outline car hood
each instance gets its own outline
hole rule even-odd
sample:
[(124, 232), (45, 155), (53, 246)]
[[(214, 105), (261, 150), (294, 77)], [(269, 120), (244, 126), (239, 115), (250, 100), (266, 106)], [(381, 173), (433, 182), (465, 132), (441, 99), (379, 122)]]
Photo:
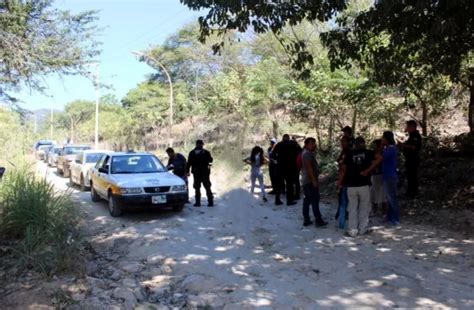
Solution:
[(182, 179), (173, 174), (169, 172), (165, 172), (161, 173), (150, 173), (128, 174), (113, 174), (111, 177), (115, 184), (120, 187), (146, 187), (165, 186), (184, 185), (185, 183)]

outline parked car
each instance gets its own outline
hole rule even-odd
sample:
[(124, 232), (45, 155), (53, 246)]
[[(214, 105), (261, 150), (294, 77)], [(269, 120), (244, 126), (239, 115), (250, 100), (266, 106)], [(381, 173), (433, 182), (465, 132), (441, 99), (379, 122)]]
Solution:
[(63, 176), (64, 177), (69, 177), (70, 171), (70, 165), (72, 161), (74, 161), (76, 154), (82, 151), (91, 149), (91, 147), (83, 145), (66, 145), (60, 151), (58, 155), (57, 162), (57, 170), (58, 174)]
[(180, 178), (168, 171), (165, 167), (155, 155), (147, 153), (113, 153), (103, 155), (92, 170), (91, 177), (91, 197), (94, 202), (104, 199), (108, 202), (108, 206), (110, 214), (115, 217), (121, 215), (124, 209), (143, 205), (161, 207), (171, 207), (176, 211), (181, 211), (188, 200), (188, 190), (184, 181)]
[(45, 154), (47, 151), (53, 147), (53, 145), (42, 145), (40, 146), (39, 146), (35, 153), (35, 155), (36, 159), (40, 160), (44, 160)]
[(82, 192), (90, 188), (91, 171), (101, 157), (105, 154), (109, 154), (113, 153), (109, 151), (91, 150), (80, 151), (80, 152), (76, 154), (75, 160), (71, 163), (70, 168), (70, 181), (71, 185), (75, 184), (80, 185)]
[(48, 153), (47, 158), (47, 162), (48, 166), (52, 167), (56, 167), (57, 166), (57, 162), (58, 156), (63, 147), (59, 146), (54, 146)]
[(45, 145), (54, 145), (52, 146), (56, 145), (56, 141), (50, 140), (40, 140), (36, 142), (34, 146), (34, 150), (35, 152), (38, 151), (39, 147)]

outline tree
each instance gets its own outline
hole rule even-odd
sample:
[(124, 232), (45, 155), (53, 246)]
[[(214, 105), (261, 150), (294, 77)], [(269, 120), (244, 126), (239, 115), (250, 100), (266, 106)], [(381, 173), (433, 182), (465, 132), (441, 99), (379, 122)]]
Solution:
[(78, 132), (79, 126), (85, 123), (92, 118), (95, 112), (95, 103), (90, 101), (82, 100), (78, 100), (71, 102), (66, 105), (63, 113), (59, 115), (58, 120), (60, 127), (70, 129), (70, 135), (69, 137), (72, 142), (76, 142), (78, 138), (84, 139), (86, 135), (91, 134), (86, 132), (87, 133)]
[[(257, 33), (271, 31), (278, 35), (286, 25), (296, 25), (304, 20), (315, 21), (328, 21), (338, 15), (337, 28), (322, 34), (323, 41), (328, 48), (333, 69), (340, 67), (347, 67), (351, 65), (351, 60), (358, 60), (362, 66), (368, 57), (374, 61), (373, 71), (383, 77), (388, 70), (381, 70), (377, 65), (395, 57), (397, 61), (388, 61), (396, 64), (393, 69), (417, 68), (426, 67), (428, 75), (434, 78), (440, 75), (446, 75), (456, 82), (461, 82), (470, 89), (471, 95), (469, 107), (469, 126), (474, 133), (474, 71), (472, 63), (472, 54), (474, 43), (473, 29), (474, 2), (470, 0), (411, 1), (403, 0), (378, 0), (373, 7), (354, 16), (350, 14), (341, 14), (348, 6), (349, 1), (332, 0), (298, 1), (300, 2), (286, 1), (278, 3), (253, 0), (224, 1), (206, 0), (180, 0), (193, 10), (206, 9), (207, 15), (199, 19), (201, 40), (205, 39), (215, 32), (224, 33), (229, 30), (247, 31), (250, 26)], [(304, 41), (296, 40), (287, 45), (287, 49), (294, 55), (292, 62), (294, 68), (303, 71), (303, 77), (309, 77), (309, 67), (313, 62), (313, 55), (307, 51)]]
[[(350, 66), (350, 61), (355, 60), (362, 66), (370, 68), (372, 72), (372, 77), (381, 84), (402, 86), (402, 90), (407, 89), (419, 93), (424, 92), (425, 85), (429, 84), (428, 89), (433, 87), (444, 75), (450, 77), (452, 81), (462, 83), (471, 90), (471, 98), (469, 106), (469, 126), (474, 133), (474, 69), (472, 61), (472, 53), (474, 46), (474, 38), (472, 34), (474, 30), (474, 2), (467, 0), (451, 1), (447, 0), (435, 1), (424, 1), (380, 0), (370, 10), (361, 13), (350, 23), (344, 17), (338, 20), (339, 27), (323, 35), (323, 40), (328, 47), (333, 68)], [(410, 83), (411, 79), (420, 80), (421, 83)]]
[(25, 85), (33, 90), (44, 91), (43, 82), (43, 77), (51, 73), (64, 74), (87, 74), (87, 64), (99, 53), (97, 43), (92, 39), (97, 30), (94, 24), (96, 17), (95, 13), (91, 11), (76, 14), (51, 8), (53, 0), (5, 0), (0, 2), (0, 60), (0, 99), (15, 100), (7, 93), (12, 90), (16, 90)]
[[(306, 20), (311, 21), (329, 21), (336, 13), (345, 9), (347, 1), (339, 0), (288, 1), (281, 1), (276, 4), (272, 1), (246, 0), (218, 1), (214, 0), (179, 0), (193, 10), (207, 10), (207, 15), (199, 18), (200, 32), (200, 40), (203, 42), (217, 31), (217, 35), (222, 36), (228, 32), (236, 30), (240, 32), (245, 32), (251, 27), (255, 33), (262, 33), (270, 31), (278, 35), (286, 25), (294, 26)], [(285, 47), (293, 56), (291, 60), (292, 66), (296, 69), (303, 72), (303, 76), (307, 76), (310, 73), (306, 65), (313, 63), (313, 55), (307, 51), (306, 46), (303, 40), (296, 40), (288, 43)], [(224, 45), (223, 41), (213, 45), (214, 52), (219, 52)]]
[(245, 88), (248, 94), (249, 102), (256, 111), (262, 108), (266, 116), (272, 122), (272, 133), (273, 137), (279, 137), (279, 117), (277, 114), (277, 109), (283, 106), (288, 98), (292, 80), (291, 79), (287, 70), (274, 58), (269, 58), (260, 62), (249, 70)]

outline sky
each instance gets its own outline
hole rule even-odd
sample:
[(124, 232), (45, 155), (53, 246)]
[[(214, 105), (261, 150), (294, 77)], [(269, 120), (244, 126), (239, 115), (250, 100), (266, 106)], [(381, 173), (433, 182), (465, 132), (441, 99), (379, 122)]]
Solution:
[[(99, 57), (99, 74), (101, 83), (111, 85), (114, 89), (101, 89), (101, 95), (112, 94), (119, 99), (145, 79), (146, 75), (153, 72), (152, 68), (137, 60), (131, 52), (145, 49), (150, 46), (163, 43), (166, 38), (174, 33), (183, 26), (196, 20), (202, 13), (191, 11), (178, 0), (56, 0), (53, 6), (76, 13), (89, 10), (99, 10), (97, 25), (104, 29), (101, 35), (96, 38), (102, 42), (102, 53)], [(91, 82), (84, 77), (72, 76), (61, 77), (55, 76), (50, 76), (45, 79), (46, 95), (26, 89), (12, 95), (22, 101), (21, 106), (26, 109), (33, 110), (44, 108), (61, 110), (67, 103), (77, 99), (95, 100), (95, 90)]]

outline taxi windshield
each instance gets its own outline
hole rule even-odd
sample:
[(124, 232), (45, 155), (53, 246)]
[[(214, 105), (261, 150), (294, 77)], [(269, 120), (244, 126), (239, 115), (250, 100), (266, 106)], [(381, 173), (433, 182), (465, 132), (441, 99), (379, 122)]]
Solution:
[(112, 158), (111, 171), (112, 174), (127, 174), (150, 173), (158, 173), (167, 171), (163, 165), (155, 156), (151, 155), (128, 155), (124, 156), (115, 156)]

